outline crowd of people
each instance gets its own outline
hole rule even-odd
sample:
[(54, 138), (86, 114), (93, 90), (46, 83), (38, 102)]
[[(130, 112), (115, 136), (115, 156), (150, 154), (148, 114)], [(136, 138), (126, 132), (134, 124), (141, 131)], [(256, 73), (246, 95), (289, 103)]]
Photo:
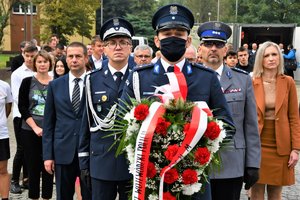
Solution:
[[(252, 43), (250, 51), (246, 43), (235, 51), (227, 41), (232, 33), (231, 28), (223, 22), (213, 21), (202, 23), (197, 32), (200, 42), (198, 47), (193, 46), (190, 32), (194, 24), (194, 17), (189, 9), (178, 4), (169, 4), (158, 9), (152, 18), (152, 26), (155, 32), (154, 43), (158, 50), (155, 54), (149, 45), (140, 45), (132, 49), (133, 26), (125, 19), (116, 17), (105, 22), (101, 28), (99, 34), (93, 37), (90, 44), (85, 45), (79, 42), (73, 42), (66, 47), (60, 44), (58, 36), (52, 35), (47, 45), (38, 48), (36, 41), (24, 42), (20, 44), (21, 53), (11, 63), (11, 86), (0, 80), (0, 194), (3, 200), (8, 199), (10, 193), (22, 193), (22, 189), (28, 189), (28, 199), (52, 199), (53, 183), (55, 176), (56, 200), (72, 200), (75, 192), (80, 200), (114, 200), (117, 196), (121, 200), (126, 200), (132, 188), (132, 176), (128, 170), (128, 163), (124, 154), (116, 157), (117, 146), (112, 147), (118, 139), (115, 133), (109, 129), (116, 117), (114, 113), (118, 112), (117, 102), (130, 105), (132, 97), (138, 100), (154, 96), (155, 87), (168, 84), (167, 74), (178, 70), (183, 73), (188, 86), (187, 101), (205, 101), (216, 117), (230, 125), (227, 137), (233, 141), (233, 148), (219, 151), (222, 163), (219, 171), (211, 171), (204, 192), (195, 193), (192, 198), (199, 200), (239, 200), (243, 186), (248, 191), (251, 200), (262, 200), (267, 192), (268, 199), (280, 200), (283, 186), (295, 184), (295, 167), (299, 159), (300, 143), (300, 132), (299, 109), (296, 87), (293, 77), (293, 71), (285, 66), (285, 59), (295, 59), (295, 50), (292, 45), (288, 45), (288, 53), (284, 54), (283, 45), (267, 41), (260, 44)], [(10, 156), (7, 120), (13, 104), (13, 123), (17, 146), (13, 161), (11, 182), (7, 170), (7, 162)]]

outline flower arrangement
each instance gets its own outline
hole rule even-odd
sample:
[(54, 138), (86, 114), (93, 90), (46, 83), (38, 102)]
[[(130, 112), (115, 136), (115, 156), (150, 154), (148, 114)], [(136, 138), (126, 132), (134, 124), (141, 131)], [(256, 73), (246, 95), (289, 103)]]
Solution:
[(122, 133), (120, 143), (118, 149), (118, 153), (126, 152), (129, 163), (129, 171), (134, 175), (134, 180), (132, 193), (134, 200), (135, 194), (140, 199), (147, 199), (151, 200), (162, 199), (170, 200), (181, 199), (190, 199), (194, 193), (200, 192), (207, 180), (208, 166), (211, 162), (220, 166), (220, 161), (217, 153), (226, 135), (224, 128), (225, 124), (213, 117), (212, 113), (207, 106), (205, 102), (187, 102), (180, 98), (170, 100), (167, 104), (159, 103), (152, 100), (142, 99), (140, 103), (132, 99), (132, 106), (127, 105), (131, 109), (128, 113), (123, 108), (119, 115), (123, 115), (122, 120), (117, 121), (115, 125), (115, 129)]

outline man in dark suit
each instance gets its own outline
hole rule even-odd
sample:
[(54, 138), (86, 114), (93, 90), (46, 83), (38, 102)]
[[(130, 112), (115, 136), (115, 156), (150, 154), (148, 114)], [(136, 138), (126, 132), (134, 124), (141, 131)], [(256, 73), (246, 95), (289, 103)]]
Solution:
[[(83, 88), (83, 82), (85, 75), (85, 66), (88, 60), (86, 46), (78, 42), (73, 42), (68, 46), (66, 60), (70, 71), (67, 75), (50, 82), (48, 89), (47, 99), (45, 109), (43, 131), (43, 152), (44, 166), (48, 173), (52, 173), (55, 172), (57, 197), (58, 200), (73, 200), (73, 197), (75, 189), (75, 181), (77, 176), (80, 176), (78, 157), (77, 150), (78, 146), (80, 125), (81, 123), (84, 98), (82, 98)], [(81, 184), (81, 192), (84, 199), (88, 200), (90, 197), (88, 192), (84, 184)]]
[[(122, 99), (130, 103), (129, 97), (136, 98), (138, 101), (142, 98), (146, 98), (154, 95), (155, 86), (161, 86), (169, 83), (166, 73), (170, 70), (174, 70), (175, 64), (184, 75), (188, 86), (187, 99), (189, 101), (205, 101), (213, 111), (214, 117), (221, 118), (230, 124), (233, 124), (229, 109), (224, 96), (222, 92), (220, 84), (215, 72), (213, 70), (206, 68), (201, 65), (190, 63), (184, 57), (185, 50), (191, 43), (190, 31), (194, 23), (194, 18), (190, 10), (185, 7), (178, 4), (170, 4), (159, 9), (154, 15), (152, 19), (152, 25), (156, 33), (154, 40), (155, 44), (161, 51), (161, 57), (156, 63), (134, 69), (134, 72), (130, 75), (122, 95)], [(193, 199), (210, 199), (210, 189), (209, 184), (206, 184), (206, 191), (204, 195), (198, 194), (194, 195)]]
[[(246, 184), (244, 189), (249, 189), (258, 179), (258, 169), (260, 166), (260, 159), (261, 155), (260, 142), (258, 131), (258, 125), (255, 99), (253, 89), (251, 78), (248, 73), (237, 68), (230, 68), (223, 64), (223, 58), (226, 54), (227, 50), (226, 43), (232, 32), (230, 27), (224, 23), (215, 21), (203, 23), (198, 30), (198, 34), (201, 40), (199, 48), (204, 65), (216, 71), (218, 75), (225, 97), (233, 115), (233, 119), (236, 126), (236, 132), (233, 138), (234, 143), (232, 148), (220, 150), (220, 154), (222, 163), (219, 171), (213, 171), (210, 175), (212, 194), (212, 200), (239, 200), (241, 191), (243, 184), (243, 180)], [(246, 50), (243, 52), (248, 54)], [(248, 63), (248, 58), (245, 59)]]
[(110, 150), (109, 149), (118, 138), (115, 136), (104, 137), (114, 133), (105, 129), (111, 128), (110, 120), (116, 108), (116, 104), (122, 93), (125, 82), (131, 70), (135, 66), (128, 62), (132, 47), (132, 43), (131, 38), (134, 33), (132, 25), (127, 21), (121, 18), (113, 18), (104, 23), (100, 30), (100, 36), (105, 45), (104, 50), (109, 60), (102, 62), (102, 67), (94, 71), (87, 75), (85, 91), (87, 98), (87, 103), (82, 122), (79, 151), (80, 168), (82, 171), (82, 177), (89, 182), (89, 173), (91, 177), (92, 195), (92, 200), (116, 200), (117, 193), (120, 200), (127, 200), (131, 187), (131, 175), (129, 174), (127, 161), (124, 155), (120, 155), (116, 159), (115, 154), (118, 143)]

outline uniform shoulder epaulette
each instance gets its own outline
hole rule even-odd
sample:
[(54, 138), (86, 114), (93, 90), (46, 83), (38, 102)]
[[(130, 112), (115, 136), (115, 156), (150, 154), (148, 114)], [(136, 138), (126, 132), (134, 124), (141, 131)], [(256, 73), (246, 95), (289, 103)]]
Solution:
[(139, 66), (135, 66), (133, 70), (136, 71), (140, 71), (146, 69), (155, 67), (154, 66), (154, 64), (152, 63), (148, 64), (147, 64)]
[(214, 73), (215, 71), (210, 68), (207, 67), (202, 64), (196, 63), (191, 63), (192, 66), (200, 69)]
[(90, 75), (96, 72), (101, 70), (102, 68), (103, 67), (100, 68), (91, 70), (86, 73), (86, 75)]
[(236, 67), (232, 67), (234, 68), (230, 68), (234, 71), (248, 75), (250, 74), (248, 72)]

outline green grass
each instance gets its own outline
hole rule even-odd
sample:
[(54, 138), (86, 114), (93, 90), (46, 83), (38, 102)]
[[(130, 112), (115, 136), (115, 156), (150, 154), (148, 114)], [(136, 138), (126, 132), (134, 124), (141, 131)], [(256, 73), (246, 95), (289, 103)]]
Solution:
[(16, 56), (12, 54), (0, 54), (0, 69), (5, 69), (6, 67), (6, 62), (10, 60), (8, 59), (12, 56)]

